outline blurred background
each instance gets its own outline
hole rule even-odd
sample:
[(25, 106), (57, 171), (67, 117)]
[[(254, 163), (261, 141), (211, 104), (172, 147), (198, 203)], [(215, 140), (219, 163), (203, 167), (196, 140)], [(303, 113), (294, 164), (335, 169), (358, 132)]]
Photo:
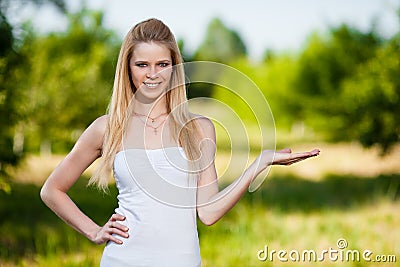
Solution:
[[(319, 157), (291, 167), (274, 167), (261, 187), (255, 193), (247, 193), (237, 206), (212, 227), (199, 226), (203, 266), (312, 266), (313, 262), (258, 261), (256, 253), (267, 245), (271, 249), (296, 250), (337, 248), (336, 242), (340, 237), (347, 240), (349, 250), (372, 250), (373, 255), (395, 255), (400, 263), (399, 199), (400, 178), (400, 3), (396, 1), (315, 1), (248, 1), (244, 3), (228, 1), (202, 1), (190, 4), (178, 1), (152, 1), (147, 3), (135, 1), (21, 0), (0, 0), (0, 266), (95, 266), (99, 263), (103, 247), (92, 244), (61, 221), (39, 199), (40, 186), (73, 145), (85, 128), (96, 118), (105, 113), (111, 93), (117, 57), (123, 37), (135, 23), (153, 16), (164, 21), (175, 34), (186, 62), (204, 60), (227, 64), (247, 75), (257, 86), (269, 103), (275, 122), (277, 148), (292, 147), (294, 151), (309, 150), (318, 147), (322, 151)], [(111, 184), (109, 196), (85, 186), (92, 170), (88, 170), (71, 190), (71, 196), (82, 210), (100, 224), (105, 222), (116, 206), (116, 188)], [(241, 119), (252, 125), (246, 109), (216, 85), (194, 84), (188, 88), (189, 99), (204, 97), (221, 101), (234, 109)], [(217, 127), (218, 150), (217, 167), (221, 175), (230, 162), (230, 142), (222, 128)], [(321, 266), (362, 266), (366, 263), (361, 260), (346, 262), (319, 261)], [(221, 188), (239, 175), (241, 170), (232, 170), (221, 183)], [(384, 262), (369, 262), (369, 266), (397, 266), (392, 257)], [(255, 157), (255, 151), (262, 148), (259, 142), (251, 142), (250, 158)], [(248, 132), (250, 140), (260, 140), (256, 130)], [(220, 81), (235, 81), (235, 77), (221, 74)], [(201, 102), (201, 109), (207, 109), (208, 102)]]

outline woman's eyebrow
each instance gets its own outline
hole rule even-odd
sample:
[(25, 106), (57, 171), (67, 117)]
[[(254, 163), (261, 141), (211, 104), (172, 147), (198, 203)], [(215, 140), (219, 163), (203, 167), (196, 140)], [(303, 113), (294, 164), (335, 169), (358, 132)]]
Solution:
[[(169, 59), (160, 59), (162, 60), (157, 60), (156, 63), (163, 63), (167, 62), (169, 63), (173, 62)], [(142, 60), (138, 59), (140, 60), (135, 60), (134, 63), (148, 63), (150, 62), (146, 60)]]
[(156, 61), (158, 62), (171, 62), (171, 60), (169, 59), (163, 59), (161, 60)]

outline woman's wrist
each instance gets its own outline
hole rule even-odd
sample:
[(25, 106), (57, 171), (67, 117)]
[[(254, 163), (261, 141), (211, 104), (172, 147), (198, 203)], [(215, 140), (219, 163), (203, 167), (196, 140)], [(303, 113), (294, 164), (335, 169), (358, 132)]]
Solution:
[(95, 242), (97, 235), (101, 228), (100, 226), (96, 225), (90, 229), (86, 232), (84, 234), (90, 241)]
[(265, 150), (261, 152), (259, 156), (256, 160), (255, 162), (257, 165), (257, 169), (258, 167), (259, 172), (263, 171), (263, 170), (272, 165), (273, 161), (274, 154), (269, 151)]
[(264, 170), (269, 166), (272, 165), (271, 162), (262, 160), (262, 156), (260, 155), (251, 165), (249, 169), (248, 169), (251, 174), (251, 181), (249, 182), (253, 182), (256, 177)]

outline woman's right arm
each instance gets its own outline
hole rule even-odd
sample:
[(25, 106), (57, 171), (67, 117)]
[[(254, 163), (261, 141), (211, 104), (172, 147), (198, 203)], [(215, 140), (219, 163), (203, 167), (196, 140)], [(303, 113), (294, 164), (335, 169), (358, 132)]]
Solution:
[(94, 121), (84, 132), (78, 140), (72, 150), (50, 175), (44, 184), (41, 190), (40, 195), (45, 204), (59, 216), (64, 221), (79, 232), (95, 243), (100, 244), (110, 240), (120, 244), (123, 242), (111, 234), (116, 234), (127, 238), (127, 227), (117, 222), (125, 219), (122, 215), (114, 214), (105, 225), (101, 227), (94, 222), (79, 209), (66, 193), (81, 175), (95, 160), (101, 156), (101, 149), (106, 126), (107, 116), (102, 116)]

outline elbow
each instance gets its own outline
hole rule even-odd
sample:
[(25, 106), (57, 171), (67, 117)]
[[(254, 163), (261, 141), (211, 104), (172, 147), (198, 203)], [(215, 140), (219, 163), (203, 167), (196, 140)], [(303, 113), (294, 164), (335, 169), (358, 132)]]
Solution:
[(204, 225), (209, 226), (210, 226), (216, 223), (219, 219), (219, 218), (215, 216), (211, 216), (213, 215), (204, 211), (200, 210), (198, 212), (198, 216), (200, 220)]
[(47, 189), (46, 185), (47, 184), (43, 185), (40, 191), (40, 197), (43, 202), (46, 203), (49, 198), (49, 193)]
[(42, 187), (40, 191), (40, 197), (43, 202), (48, 206), (51, 202), (52, 196), (52, 190), (46, 182)]
[(205, 219), (207, 220), (200, 219), (204, 225), (209, 226), (211, 226), (217, 222), (217, 220), (213, 220)]

